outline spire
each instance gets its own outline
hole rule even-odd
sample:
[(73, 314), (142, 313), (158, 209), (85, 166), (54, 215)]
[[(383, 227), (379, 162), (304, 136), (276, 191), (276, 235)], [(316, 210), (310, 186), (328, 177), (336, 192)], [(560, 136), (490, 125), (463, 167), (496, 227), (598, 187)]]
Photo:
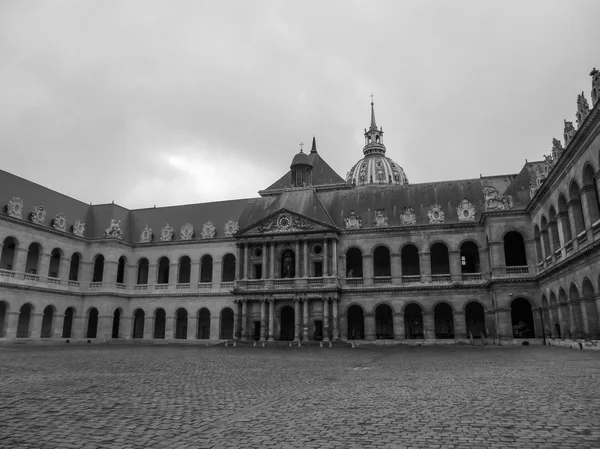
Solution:
[(369, 129), (365, 129), (365, 145), (363, 149), (365, 156), (369, 154), (385, 154), (386, 149), (383, 143), (383, 132), (382, 128), (378, 129), (376, 123), (374, 109), (373, 94), (371, 94), (371, 123)]
[(311, 155), (313, 153), (317, 153), (316, 142), (316, 140), (314, 136), (313, 135), (312, 146), (310, 151)]
[(373, 99), (374, 95), (372, 94), (370, 95), (371, 99), (371, 122), (370, 129), (373, 130), (377, 130), (376, 122), (375, 118), (374, 109), (374, 104)]

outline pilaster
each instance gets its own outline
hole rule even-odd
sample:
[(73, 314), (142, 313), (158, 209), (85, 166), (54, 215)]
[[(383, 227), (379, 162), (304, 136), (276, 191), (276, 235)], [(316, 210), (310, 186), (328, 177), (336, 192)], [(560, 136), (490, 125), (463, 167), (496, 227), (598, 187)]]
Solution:
[(362, 262), (363, 268), (363, 284), (367, 286), (373, 285), (374, 270), (373, 263), (374, 262), (372, 254), (364, 254)]
[(426, 312), (424, 311), (422, 315), (423, 317), (423, 324), (424, 340), (431, 340), (435, 339), (435, 325), (433, 312)]
[(402, 278), (402, 273), (401, 254), (391, 254), (390, 259), (391, 267), (391, 276), (392, 284), (401, 284)]
[(453, 316), (454, 322), (453, 324), (454, 328), (454, 333), (455, 339), (462, 339), (467, 338), (466, 325), (465, 317), (465, 313), (462, 309), (454, 312)]
[(330, 335), (329, 316), (329, 298), (324, 298), (323, 301), (323, 340), (324, 342), (328, 342), (330, 340), (329, 335)]
[(405, 333), (404, 314), (401, 312), (397, 313), (394, 313), (393, 317), (393, 321), (394, 339), (397, 340), (405, 340)]
[(461, 254), (459, 250), (450, 250), (449, 253), (449, 265), (451, 277), (452, 282), (462, 281), (462, 271), (461, 258)]
[(375, 333), (376, 333), (375, 326), (376, 325), (375, 320), (375, 314), (371, 313), (365, 313), (364, 315), (365, 331), (365, 340), (370, 341), (374, 341), (376, 336)]

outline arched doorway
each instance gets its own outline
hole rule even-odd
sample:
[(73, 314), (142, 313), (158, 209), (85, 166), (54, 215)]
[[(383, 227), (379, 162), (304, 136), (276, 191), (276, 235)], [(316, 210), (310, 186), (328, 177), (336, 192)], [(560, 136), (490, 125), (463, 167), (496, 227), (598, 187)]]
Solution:
[(210, 339), (210, 322), (211, 316), (209, 310), (205, 308), (200, 310), (198, 317), (198, 334), (197, 339)]
[(29, 304), (25, 304), (20, 308), (20, 312), (18, 321), (17, 332), (17, 338), (29, 338), (29, 332), (30, 322), (32, 310), (32, 306)]
[(169, 284), (169, 277), (170, 261), (168, 257), (161, 257), (158, 262), (157, 271), (158, 269), (157, 276), (157, 284)]
[(527, 266), (527, 260), (524, 240), (522, 235), (516, 231), (510, 231), (503, 237), (505, 258), (505, 263), (507, 267), (515, 267), (517, 266), (522, 267)]
[(479, 302), (472, 301), (467, 304), (465, 308), (465, 315), (467, 337), (472, 335), (473, 338), (480, 338), (485, 335), (485, 315), (483, 306)]
[(101, 255), (97, 255), (94, 261), (94, 267), (93, 271), (92, 282), (96, 283), (97, 282), (103, 282), (104, 262), (105, 261), (104, 256), (100, 254)]
[(376, 333), (376, 339), (394, 339), (393, 322), (393, 312), (390, 306), (386, 304), (381, 304), (375, 309)]
[(347, 278), (363, 278), (363, 260), (362, 253), (360, 249), (354, 247), (349, 249), (346, 254), (346, 272)]
[(453, 313), (452, 309), (450, 305), (446, 303), (440, 303), (435, 306), (434, 311), (435, 335), (435, 339), (454, 339), (454, 330)]
[(25, 273), (27, 274), (38, 275), (38, 268), (41, 251), (41, 246), (37, 243), (32, 243), (29, 247), (26, 260)]
[(373, 263), (374, 277), (390, 277), (391, 273), (390, 252), (388, 248), (384, 246), (378, 246), (373, 253)]
[(114, 312), (113, 318), (112, 329), (111, 337), (114, 339), (119, 338), (120, 322), (121, 314), (121, 310), (117, 308)]
[(13, 270), (15, 252), (17, 247), (17, 243), (15, 239), (11, 237), (7, 237), (3, 242), (0, 255), (0, 269)]
[(144, 336), (144, 328), (145, 314), (143, 310), (137, 309), (134, 314), (134, 319), (133, 332), (132, 337), (135, 339), (142, 339)]
[[(226, 254), (222, 260), (222, 282), (232, 282), (235, 280), (236, 262), (236, 257), (232, 254)], [(210, 270), (210, 275), (212, 279), (212, 257), (211, 259)]]
[(352, 305), (348, 310), (347, 316), (348, 330), (348, 340), (364, 340), (364, 311), (360, 306), (356, 305)]
[(121, 256), (118, 261), (117, 271), (116, 282), (118, 284), (124, 284), (125, 282), (125, 276), (126, 258), (123, 256)]
[(404, 311), (405, 329), (405, 339), (424, 339), (423, 322), (423, 317), (422, 308), (417, 304), (413, 303), (408, 305), (407, 305)]
[(176, 311), (176, 324), (175, 339), (187, 339), (188, 321), (188, 313), (186, 309), (181, 308)]
[(165, 339), (166, 319), (166, 312), (161, 307), (155, 311), (154, 323), (154, 327), (153, 338), (156, 339)]
[(531, 304), (526, 298), (516, 298), (511, 304), (511, 316), (513, 332), (513, 338), (535, 338), (534, 328), (534, 324)]
[(6, 302), (4, 301), (0, 301), (0, 338), (6, 338), (5, 332), (6, 326), (5, 321), (6, 323), (6, 313), (7, 315), (8, 306)]
[(140, 285), (144, 285), (148, 284), (149, 268), (149, 262), (147, 258), (141, 258), (138, 262), (138, 269), (137, 284)]
[(220, 339), (233, 339), (234, 321), (234, 314), (232, 309), (226, 306), (221, 312), (220, 335)]
[(184, 256), (179, 259), (178, 274), (178, 278), (177, 283), (182, 284), (189, 284), (191, 279), (191, 260), (188, 256)]
[(64, 316), (62, 335), (62, 338), (71, 338), (72, 336), (72, 327), (74, 312), (74, 308), (70, 307), (66, 309)]
[(208, 283), (212, 282), (213, 274), (213, 260), (212, 256), (208, 255), (204, 255), (201, 259), (200, 266), (200, 283)]
[(295, 325), (295, 313), (293, 307), (289, 306), (284, 306), (281, 310), (281, 326), (280, 339), (283, 341), (291, 341), (294, 339)]
[(295, 269), (296, 271), (295, 262), (295, 253), (291, 250), (287, 250), (282, 253), (281, 258), (281, 271), (280, 269), (281, 278), (291, 278), (295, 277)]
[(52, 331), (54, 315), (54, 309), (52, 306), (48, 306), (43, 310), (42, 326), (40, 336), (40, 338), (52, 338)]
[(401, 261), (402, 273), (403, 277), (406, 276), (420, 276), (420, 269), (419, 250), (414, 244), (408, 244), (403, 246), (401, 252)]
[(98, 318), (99, 314), (97, 308), (91, 308), (88, 313), (88, 322), (87, 333), (86, 338), (97, 338), (98, 322)]

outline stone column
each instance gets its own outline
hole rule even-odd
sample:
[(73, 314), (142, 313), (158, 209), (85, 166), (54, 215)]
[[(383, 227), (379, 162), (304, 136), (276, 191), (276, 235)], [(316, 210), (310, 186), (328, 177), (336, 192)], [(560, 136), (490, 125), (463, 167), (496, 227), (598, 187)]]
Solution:
[(308, 342), (309, 338), (308, 330), (309, 320), (309, 302), (308, 298), (305, 298), (303, 304), (303, 340)]
[(435, 329), (434, 316), (433, 312), (423, 311), (423, 324), (424, 340), (431, 340), (435, 339)]
[(11, 340), (16, 338), (20, 313), (19, 311), (7, 311), (5, 321), (6, 319), (6, 325), (4, 335), (4, 337)]
[(340, 337), (339, 332), (339, 299), (334, 297), (332, 303), (333, 309), (332, 313), (333, 317), (333, 339), (334, 341), (338, 341)]
[(580, 308), (579, 301), (575, 300), (570, 300), (568, 305), (570, 312), (570, 318), (571, 338), (576, 339), (582, 339), (583, 335), (581, 323), (579, 319), (580, 315), (579, 316)]
[[(143, 339), (148, 340), (153, 339), (154, 335), (154, 331), (155, 317), (150, 314), (145, 314), (144, 319)], [(166, 328), (168, 325), (169, 318), (168, 316), (164, 319), (166, 320), (165, 325), (165, 339), (166, 337)]]
[(394, 339), (397, 340), (405, 340), (405, 332), (404, 315), (401, 311), (397, 313), (394, 313), (393, 317), (393, 321)]
[(421, 276), (421, 282), (431, 282), (431, 270), (430, 251), (419, 251), (419, 260)]
[(301, 328), (301, 319), (300, 302), (299, 298), (296, 297), (294, 300), (294, 317), (295, 321), (294, 334), (294, 341), (297, 341), (296, 342), (300, 340)]
[(72, 318), (71, 338), (76, 339), (80, 339), (84, 338), (84, 330), (87, 325), (86, 321), (86, 317), (81, 315), (76, 315), (74, 314)]
[[(266, 242), (263, 242), (262, 251), (262, 262), (261, 279), (266, 279), (267, 277), (267, 246)], [(262, 323), (261, 325), (261, 334), (262, 332)]]
[(458, 281), (462, 281), (462, 271), (461, 258), (461, 254), (459, 250), (450, 250), (449, 253), (449, 269), (450, 267), (451, 280), (454, 282)]
[(51, 256), (51, 254), (47, 253), (41, 253), (38, 262), (38, 267), (37, 274), (40, 276), (40, 280), (45, 279), (47, 279), (48, 275), (49, 268)]
[(328, 342), (330, 340), (329, 335), (329, 298), (325, 297), (324, 299), (323, 297), (323, 340), (324, 342)]
[[(527, 266), (533, 265), (533, 266), (537, 265), (536, 260), (535, 241), (532, 237), (528, 239), (524, 238), (524, 243), (527, 262)], [(530, 271), (531, 274), (536, 274), (538, 270)]]
[(329, 276), (329, 264), (328, 243), (328, 239), (324, 239), (323, 242), (323, 276), (325, 277)]
[(588, 236), (588, 241), (593, 241), (593, 233), (592, 226), (596, 221), (600, 220), (600, 216), (598, 213), (598, 204), (593, 205), (596, 201), (595, 192), (595, 185), (584, 185), (579, 192), (581, 200), (582, 209), (584, 214), (584, 223)]
[(303, 263), (303, 277), (309, 277), (309, 260), (310, 256), (308, 246), (308, 241), (304, 239), (303, 244), (303, 254), (304, 258)]
[(171, 262), (169, 266), (169, 275), (168, 284), (174, 285), (178, 283), (179, 283), (178, 274), (179, 263), (177, 262)]
[(569, 312), (569, 307), (567, 303), (563, 303), (558, 305), (559, 324), (561, 329), (561, 339), (569, 339), (572, 337), (571, 324), (569, 317), (570, 313)]
[(165, 324), (165, 340), (173, 340), (175, 332), (174, 332), (176, 325), (176, 316), (171, 315), (171, 316), (167, 315), (166, 317)]
[(121, 323), (119, 331), (119, 337), (125, 339), (131, 339), (132, 337), (132, 317), (123, 313), (121, 317)]
[(195, 340), (198, 338), (198, 317), (197, 315), (189, 314), (188, 312), (187, 327), (187, 334), (186, 338), (188, 339)]
[(13, 271), (15, 271), (15, 278), (19, 279), (23, 279), (23, 275), (25, 271), (27, 255), (28, 255), (28, 249), (18, 246), (15, 251), (13, 262)]
[(241, 324), (241, 340), (247, 340), (247, 320), (248, 302), (246, 299), (242, 299), (242, 303)]
[(55, 339), (59, 339), (62, 337), (62, 333), (64, 322), (64, 314), (60, 313), (56, 313), (53, 315), (52, 332), (52, 338)]
[(376, 339), (376, 331), (375, 314), (371, 313), (365, 313), (364, 317), (365, 331), (365, 340), (372, 341)]
[[(211, 314), (210, 321), (209, 340), (220, 340), (221, 337), (220, 332), (219, 323), (220, 325), (220, 318), (219, 314)], [(236, 333), (237, 319), (238, 318), (237, 314), (234, 314), (234, 328), (233, 339), (237, 338), (236, 337)]]
[(362, 259), (363, 271), (363, 285), (373, 285), (374, 270), (373, 263), (373, 254), (364, 254)]
[(496, 339), (498, 338), (498, 334), (495, 323), (495, 315), (494, 311), (489, 310), (485, 312), (485, 333), (488, 338)]
[(588, 317), (587, 302), (582, 296), (578, 300), (581, 312), (582, 322), (580, 325), (583, 333), (582, 338), (587, 339), (591, 339), (590, 329)]
[[(578, 233), (576, 225), (575, 211), (573, 207), (574, 204), (579, 204), (578, 200), (572, 200), (567, 202), (567, 208), (570, 224), (572, 235), (573, 248), (574, 252), (577, 252), (579, 248), (577, 237), (577, 233)], [(581, 217), (582, 223), (583, 221), (583, 217)], [(585, 228), (585, 223), (584, 226)]]
[(556, 219), (559, 237), (560, 242), (562, 246), (561, 251), (563, 260), (566, 256), (566, 252), (565, 247), (570, 238), (565, 230), (566, 226), (566, 222), (568, 222), (568, 217), (569, 216), (565, 217), (563, 212), (558, 212), (556, 215)]
[(275, 340), (274, 335), (274, 325), (275, 325), (274, 321), (275, 317), (274, 316), (275, 312), (274, 303), (274, 299), (270, 297), (269, 302), (269, 341), (273, 341)]
[(42, 325), (43, 313), (39, 312), (32, 312), (30, 316), (29, 329), (29, 338), (34, 339), (41, 339), (41, 329)]
[[(236, 262), (236, 274), (235, 278), (239, 280), (243, 278), (243, 266), (242, 262), (243, 256), (243, 249), (244, 245), (245, 244), (241, 243), (236, 246), (237, 251)], [(220, 282), (221, 278), (218, 278), (216, 282)], [(214, 271), (213, 274), (214, 276)]]
[(347, 273), (346, 269), (345, 256), (343, 255), (338, 255), (338, 272), (341, 273), (341, 277), (342, 279), (346, 279)]
[(489, 248), (483, 248), (478, 251), (479, 257), (480, 271), (482, 275), (482, 279), (488, 279), (492, 276), (490, 276), (489, 253)]
[[(241, 335), (240, 329), (241, 309), (241, 301), (237, 299), (234, 299), (234, 331), (233, 333), (234, 339), (240, 339)], [(222, 336), (219, 328), (219, 340)], [(212, 313), (210, 318), (212, 319)], [(212, 320), (211, 322), (212, 325)]]
[(71, 259), (66, 257), (61, 257), (60, 260), (59, 264), (58, 277), (61, 281), (62, 284), (67, 285), (68, 283), (68, 279), (71, 261)]
[(295, 267), (294, 273), (294, 277), (296, 278), (300, 277), (300, 269), (301, 265), (300, 260), (300, 242), (296, 240), (295, 245), (295, 264), (294, 269)]
[(275, 275), (275, 268), (276, 264), (275, 255), (275, 250), (276, 244), (275, 242), (271, 242), (270, 247), (270, 252), (269, 273), (269, 277), (270, 279), (274, 279)]
[(506, 273), (506, 263), (504, 253), (504, 241), (490, 241), (488, 248), (491, 254), (491, 258), (490, 256), (492, 266), (489, 268), (492, 272), (492, 276), (505, 275)]
[(338, 262), (337, 247), (337, 241), (336, 239), (332, 239), (332, 276), (337, 277), (338, 275), (338, 267), (337, 260)]
[(243, 265), (243, 278), (244, 280), (248, 279), (248, 262), (249, 244), (244, 244)]
[(391, 271), (391, 278), (392, 284), (401, 284), (402, 280), (402, 272), (401, 255), (395, 253), (390, 256), (391, 267), (390, 265)]
[(215, 285), (219, 286), (222, 280), (222, 260), (213, 260), (213, 265), (212, 282), (212, 288), (215, 288)]
[(102, 281), (104, 285), (114, 285), (116, 282), (116, 278), (118, 266), (118, 261), (114, 260), (105, 259), (104, 264), (103, 276)]
[(264, 298), (260, 300), (260, 308), (261, 306), (260, 313), (261, 313), (260, 320), (261, 325), (260, 326), (260, 341), (265, 341), (266, 339), (266, 329), (265, 329), (267, 324), (266, 319), (266, 301)]
[(128, 285), (128, 287), (130, 287), (137, 284), (137, 268), (138, 268), (136, 264), (126, 264), (125, 269), (124, 283)]
[(191, 262), (190, 271), (190, 285), (192, 289), (197, 289), (199, 284), (200, 278), (200, 262), (201, 261), (197, 260)]
[(158, 274), (158, 265), (155, 263), (150, 263), (148, 269), (148, 284), (149, 286), (153, 286), (157, 284)]
[(498, 308), (496, 311), (497, 320), (499, 328), (497, 329), (498, 335), (499, 340), (512, 340), (513, 338), (511, 311), (510, 309), (505, 309)]
[(453, 318), (454, 333), (455, 339), (461, 339), (468, 338), (467, 334), (465, 316), (465, 312), (462, 310), (458, 310), (453, 313)]

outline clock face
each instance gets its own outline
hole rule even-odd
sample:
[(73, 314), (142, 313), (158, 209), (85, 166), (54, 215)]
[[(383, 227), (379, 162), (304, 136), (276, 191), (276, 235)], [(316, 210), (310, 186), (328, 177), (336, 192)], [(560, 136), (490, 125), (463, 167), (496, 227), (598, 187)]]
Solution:
[(289, 216), (285, 215), (282, 215), (278, 218), (277, 222), (277, 226), (281, 229), (286, 229), (290, 227), (291, 225), (291, 220)]

